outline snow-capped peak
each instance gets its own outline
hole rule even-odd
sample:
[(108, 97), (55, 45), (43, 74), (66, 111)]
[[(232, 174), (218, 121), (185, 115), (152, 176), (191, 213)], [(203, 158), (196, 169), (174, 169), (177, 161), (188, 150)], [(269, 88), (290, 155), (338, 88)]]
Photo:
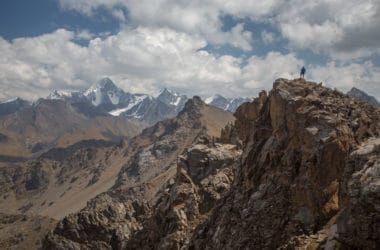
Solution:
[(187, 99), (188, 98), (184, 95), (182, 95), (177, 92), (164, 88), (157, 96), (156, 98), (162, 102), (163, 102), (166, 104), (178, 107), (179, 107), (180, 110), (186, 101)]
[(125, 92), (119, 88), (113, 83), (111, 79), (107, 78), (104, 78), (92, 85), (89, 89), (84, 92), (84, 96), (89, 100), (91, 101), (94, 106), (98, 106), (102, 104), (113, 103), (111, 104), (115, 105), (119, 104), (120, 100), (120, 99), (124, 94), (125, 96)]
[(90, 88), (85, 91), (84, 94), (85, 96), (89, 95), (93, 92), (100, 91), (105, 91), (120, 90), (113, 82), (110, 78), (104, 78), (102, 79), (90, 86)]

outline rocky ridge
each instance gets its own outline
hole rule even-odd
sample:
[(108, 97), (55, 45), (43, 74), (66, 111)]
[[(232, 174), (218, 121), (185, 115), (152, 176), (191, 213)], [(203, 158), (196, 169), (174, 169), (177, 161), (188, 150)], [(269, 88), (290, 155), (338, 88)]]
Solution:
[[(64, 177), (69, 176), (81, 168), (81, 172), (71, 185), (79, 187), (81, 193), (88, 189), (101, 187), (104, 192), (89, 200), (84, 208), (63, 218), (46, 237), (43, 243), (44, 249), (277, 249), (377, 249), (379, 245), (379, 166), (380, 109), (318, 84), (302, 80), (277, 79), (269, 93), (261, 92), (258, 98), (239, 107), (233, 120), (230, 113), (206, 105), (197, 97), (188, 101), (177, 117), (157, 123), (129, 141), (107, 149), (98, 149), (73, 151), (71, 158), (80, 160), (70, 167), (70, 157), (56, 163), (54, 169), (49, 169), (51, 159), (46, 159), (30, 168), (35, 172), (26, 172), (28, 182), (22, 181), (20, 187), (29, 188), (38, 195), (53, 187), (52, 182), (43, 178), (51, 173)], [(95, 186), (104, 182), (104, 176), (109, 179), (106, 186)], [(26, 205), (23, 209), (34, 210)], [(91, 170), (102, 169), (99, 173)], [(67, 177), (64, 182), (71, 182)]]
[(215, 134), (215, 122), (207, 122), (205, 115), (211, 113), (210, 117), (223, 117), (219, 130), (234, 119), (230, 113), (205, 105), (199, 98), (195, 97), (187, 102), (184, 108), (175, 119), (171, 119), (160, 122), (154, 126), (145, 130), (121, 149), (124, 159), (123, 166), (113, 188), (91, 200), (84, 209), (77, 213), (69, 215), (60, 222), (51, 234), (47, 236), (44, 245), (45, 249), (113, 249), (123, 249), (127, 247), (130, 237), (145, 228), (144, 224), (153, 216), (156, 205), (166, 189), (167, 183), (172, 183), (176, 179), (177, 159), (188, 148), (202, 140), (211, 140), (210, 134)]
[[(378, 216), (379, 210), (378, 190), (379, 186), (377, 179), (379, 168), (378, 162), (379, 154), (373, 140), (378, 141), (380, 130), (380, 109), (351, 98), (341, 93), (308, 81), (279, 79), (274, 82), (273, 90), (267, 95), (263, 94), (251, 103), (239, 107), (235, 115), (237, 118), (235, 132), (243, 143), (242, 163), (236, 174), (236, 179), (230, 193), (219, 204), (207, 221), (196, 229), (190, 243), (190, 249), (275, 249), (314, 249), (326, 247), (332, 249), (337, 247), (374, 249), (379, 246)], [(363, 149), (371, 140), (372, 144), (363, 156), (359, 156)], [(362, 157), (361, 161), (352, 160), (353, 157)], [(362, 194), (358, 190), (367, 190)], [(359, 219), (363, 223), (359, 227)], [(368, 174), (363, 173), (368, 168)]]

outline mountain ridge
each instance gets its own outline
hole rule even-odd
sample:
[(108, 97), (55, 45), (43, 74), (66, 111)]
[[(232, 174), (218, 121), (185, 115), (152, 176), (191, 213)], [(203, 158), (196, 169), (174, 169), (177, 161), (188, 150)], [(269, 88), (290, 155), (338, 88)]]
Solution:
[(359, 89), (355, 87), (354, 87), (346, 94), (352, 97), (356, 98), (360, 100), (368, 103), (372, 105), (379, 106), (380, 106), (380, 102), (374, 97), (369, 95), (365, 92), (364, 91)]
[[(235, 124), (223, 130), (223, 144), (205, 135), (192, 142), (171, 167), (161, 172), (152, 173), (153, 166), (162, 152), (172, 152), (175, 141), (163, 139), (186, 124), (193, 130), (201, 128), (198, 123), (188, 124), (187, 117), (199, 117), (199, 112), (188, 112), (204, 105), (198, 97), (193, 98), (180, 113), (185, 120), (159, 123), (143, 132), (145, 145), (150, 145), (152, 139), (163, 142), (147, 148), (139, 148), (121, 173), (116, 189), (99, 196), (80, 212), (67, 217), (45, 238), (44, 249), (116, 248), (121, 249), (276, 249), (312, 249), (340, 246), (346, 249), (355, 248), (373, 249), (379, 241), (378, 230), (378, 183), (380, 120), (380, 109), (318, 84), (302, 80), (277, 79), (269, 93), (263, 92), (254, 101), (241, 105), (235, 114)], [(179, 138), (183, 138), (184, 134), (178, 133)], [(137, 186), (129, 185), (140, 182)]]

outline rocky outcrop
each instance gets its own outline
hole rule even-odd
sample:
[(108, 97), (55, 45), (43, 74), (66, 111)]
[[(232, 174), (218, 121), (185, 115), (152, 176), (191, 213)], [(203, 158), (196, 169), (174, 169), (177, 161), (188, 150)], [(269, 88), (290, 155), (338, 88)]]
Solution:
[(70, 215), (64, 218), (57, 226), (54, 231), (48, 234), (44, 242), (44, 249), (125, 249), (127, 240), (133, 232), (140, 229), (142, 219), (148, 216), (150, 211), (149, 205), (140, 193), (144, 193), (144, 187), (139, 187), (126, 190), (116, 190), (101, 195), (87, 204), (86, 208), (79, 213)]
[(360, 249), (378, 249), (380, 245), (380, 138), (366, 140), (361, 146), (351, 153), (343, 173), (344, 178), (341, 179), (339, 198), (341, 209), (337, 219), (337, 233), (336, 238), (344, 245), (351, 246)]
[(199, 143), (189, 148), (185, 154), (179, 157), (176, 176), (167, 183), (158, 195), (158, 200), (153, 209), (153, 215), (143, 223), (143, 229), (133, 236), (127, 245), (129, 249), (179, 249), (187, 245), (196, 227), (205, 221), (216, 204), (230, 189), (233, 182), (235, 169), (239, 162), (240, 152), (235, 145), (225, 144), (221, 144), (211, 145), (207, 138), (203, 138), (203, 143)]
[[(360, 102), (345, 95), (317, 84), (300, 80), (289, 81), (284, 79), (279, 79), (274, 83), (274, 87), (267, 97), (264, 94), (253, 102), (240, 107), (235, 115), (237, 132), (244, 143), (241, 166), (238, 170), (232, 190), (219, 204), (213, 212), (207, 222), (197, 228), (190, 242), (191, 249), (272, 249), (276, 248), (293, 249), (314, 249), (325, 246), (329, 239), (334, 239), (334, 227), (338, 233), (343, 229), (352, 236), (352, 226), (357, 232), (363, 230), (368, 233), (358, 234), (350, 240), (338, 239), (338, 243), (347, 247), (374, 246), (369, 244), (361, 245), (366, 239), (367, 234), (374, 238), (375, 246), (379, 241), (379, 234), (372, 228), (375, 218), (371, 209), (366, 210), (363, 202), (364, 213), (357, 207), (345, 208), (341, 202), (344, 192), (338, 194), (345, 182), (352, 183), (351, 172), (346, 173), (348, 167), (347, 160), (351, 152), (363, 142), (380, 134), (380, 109)], [(353, 219), (350, 227), (335, 224), (336, 215), (341, 211), (343, 217), (343, 209), (346, 213), (358, 216), (362, 213), (367, 219), (361, 227), (353, 226), (358, 222), (360, 217)], [(368, 195), (367, 201), (375, 207), (376, 201), (369, 198), (374, 196)], [(374, 152), (374, 157), (378, 159), (380, 154)], [(351, 198), (349, 203), (356, 200)]]
[(267, 100), (268, 97), (266, 91), (260, 92), (258, 97), (254, 99), (251, 103), (243, 103), (237, 110), (234, 115), (238, 119), (236, 119), (234, 128), (239, 139), (244, 142), (248, 139), (250, 134), (252, 134), (252, 130), (255, 123), (254, 122), (258, 117), (263, 106)]

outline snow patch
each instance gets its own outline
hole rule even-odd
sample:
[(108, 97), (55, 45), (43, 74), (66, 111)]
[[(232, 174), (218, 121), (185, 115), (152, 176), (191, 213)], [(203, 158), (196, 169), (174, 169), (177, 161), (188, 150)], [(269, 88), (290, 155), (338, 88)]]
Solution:
[(221, 96), (216, 94), (212, 96), (205, 99), (205, 103), (208, 104), (212, 103), (215, 99), (217, 99), (221, 97)]
[[(135, 100), (133, 102), (129, 103), (127, 107), (113, 110), (108, 113), (112, 115), (113, 116), (119, 116), (123, 113), (131, 109), (142, 102), (144, 99), (149, 98), (150, 98), (150, 96), (144, 95), (140, 96), (135, 96)], [(132, 116), (138, 118), (132, 114), (130, 115), (127, 116)], [(136, 113), (135, 115), (137, 115)]]
[(107, 93), (107, 94), (112, 104), (115, 105), (119, 104), (120, 95), (119, 93), (115, 93), (115, 92), (110, 91), (108, 92)]
[(93, 98), (92, 99), (91, 101), (94, 106), (99, 106), (102, 102), (102, 93), (100, 89), (95, 89), (91, 92), (95, 95), (91, 97)]
[(176, 97), (178, 98), (174, 101), (169, 103), (172, 104), (170, 105), (178, 106), (182, 98), (181, 97)]
[(3, 102), (1, 102), (1, 104), (14, 102), (15, 101), (19, 98), (17, 97), (13, 98), (7, 100)]

